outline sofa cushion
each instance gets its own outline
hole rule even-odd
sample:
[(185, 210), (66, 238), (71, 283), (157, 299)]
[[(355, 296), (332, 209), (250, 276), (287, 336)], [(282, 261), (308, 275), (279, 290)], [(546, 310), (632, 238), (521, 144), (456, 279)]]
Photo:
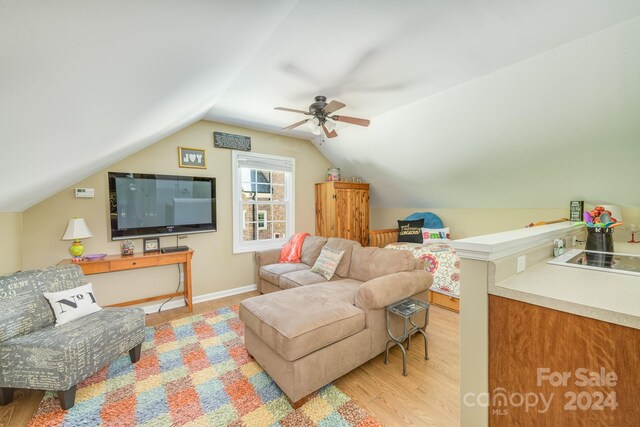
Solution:
[[(309, 269), (305, 269), (280, 275), (280, 281), (279, 285), (281, 289), (290, 289), (302, 286), (328, 282), (323, 275), (313, 272)], [(340, 277), (334, 276), (331, 280), (340, 280)]]
[(314, 264), (327, 241), (327, 237), (315, 236), (307, 236), (304, 240), (304, 242), (302, 247), (301, 262), (310, 266), (314, 265)]
[(314, 287), (335, 299), (354, 305), (358, 291), (362, 282), (349, 278), (314, 285)]
[(276, 263), (278, 264), (273, 264), (262, 266), (259, 271), (259, 277), (272, 283), (275, 285), (279, 286), (279, 279), (281, 275), (295, 271), (306, 270), (310, 269), (310, 266), (305, 264), (299, 263)]
[(263, 295), (245, 300), (240, 304), (240, 318), (252, 331), (286, 360), (293, 361), (324, 347), (362, 331), (365, 326), (365, 313), (353, 305), (327, 294), (321, 285), (314, 285)]
[(340, 251), (344, 251), (344, 254), (338, 265), (336, 269), (335, 274), (341, 277), (348, 277), (349, 269), (351, 261), (352, 250), (354, 246), (360, 246), (360, 243), (350, 240), (339, 238), (332, 237), (327, 240), (326, 247), (336, 250)]
[(365, 282), (374, 278), (402, 271), (410, 271), (414, 269), (415, 264), (413, 256), (410, 251), (403, 251), (370, 247), (364, 247), (355, 246), (353, 249), (351, 263), (348, 277)]

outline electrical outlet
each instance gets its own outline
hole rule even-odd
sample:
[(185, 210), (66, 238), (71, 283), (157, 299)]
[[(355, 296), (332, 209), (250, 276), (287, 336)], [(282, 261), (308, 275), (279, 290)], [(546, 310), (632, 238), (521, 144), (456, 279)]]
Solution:
[(181, 271), (179, 275), (179, 281), (181, 284), (184, 283), (184, 272)]
[(517, 258), (517, 273), (520, 273), (525, 270), (526, 266), (526, 255), (523, 255)]

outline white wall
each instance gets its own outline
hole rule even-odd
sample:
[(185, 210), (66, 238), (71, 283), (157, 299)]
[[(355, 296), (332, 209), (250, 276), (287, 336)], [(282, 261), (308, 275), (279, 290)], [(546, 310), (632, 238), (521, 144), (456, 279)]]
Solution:
[(428, 206), (434, 208), (565, 208), (571, 200), (594, 200), (630, 207), (640, 207), (640, 119), (640, 19), (635, 19), (578, 40), (467, 83), (374, 118), (367, 132), (355, 132), (348, 128), (342, 129), (339, 143), (327, 142), (320, 147), (327, 157), (347, 175), (360, 175), (372, 184), (372, 207)]

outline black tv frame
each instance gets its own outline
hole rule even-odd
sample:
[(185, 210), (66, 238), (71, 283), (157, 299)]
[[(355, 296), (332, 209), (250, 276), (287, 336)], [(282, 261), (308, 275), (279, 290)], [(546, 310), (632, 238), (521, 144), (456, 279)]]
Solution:
[[(121, 240), (139, 238), (199, 233), (212, 232), (217, 231), (216, 196), (216, 178), (212, 177), (153, 174), (130, 173), (124, 172), (108, 172), (110, 232), (112, 240)], [(157, 179), (193, 181), (203, 181), (211, 183), (211, 191), (212, 197), (211, 201), (212, 219), (212, 223), (206, 224), (194, 224), (172, 225), (153, 227), (145, 227), (125, 229), (118, 229), (117, 220), (116, 178), (124, 178), (122, 177), (142, 179)]]

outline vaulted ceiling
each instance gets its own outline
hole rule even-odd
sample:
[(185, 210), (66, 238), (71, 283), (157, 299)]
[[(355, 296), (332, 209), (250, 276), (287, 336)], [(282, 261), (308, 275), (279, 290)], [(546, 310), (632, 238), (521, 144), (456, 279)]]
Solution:
[[(619, 185), (621, 179), (638, 177), (639, 148), (640, 72), (640, 1), (577, 0), (521, 2), (506, 0), (469, 0), (335, 1), (289, 0), (111, 1), (64, 0), (56, 2), (7, 0), (0, 3), (0, 211), (18, 211), (202, 118), (273, 132), (303, 118), (295, 114), (272, 110), (276, 105), (305, 109), (319, 93), (347, 104), (343, 114), (373, 119), (369, 128), (338, 124), (339, 138), (324, 141), (300, 128), (290, 134), (313, 141), (334, 164), (375, 184), (374, 200), (378, 205), (404, 207), (562, 206), (568, 197), (608, 197), (623, 205), (640, 205), (640, 198)], [(588, 172), (583, 191), (566, 180)], [(549, 192), (535, 191), (537, 187), (550, 186)]]

